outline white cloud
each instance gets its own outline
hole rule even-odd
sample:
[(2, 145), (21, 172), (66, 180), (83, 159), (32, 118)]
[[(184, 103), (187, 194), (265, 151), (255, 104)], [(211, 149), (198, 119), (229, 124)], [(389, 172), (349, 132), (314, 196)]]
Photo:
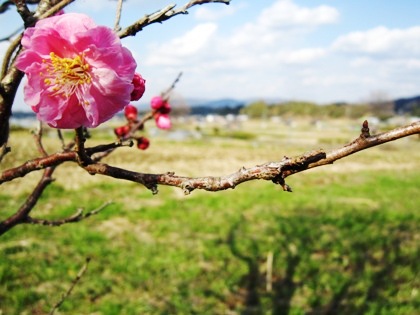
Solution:
[(335, 8), (325, 5), (318, 6), (314, 8), (301, 7), (297, 5), (290, 0), (279, 0), (269, 7), (262, 11), (257, 21), (256, 22), (269, 28), (278, 27), (300, 27), (315, 26), (337, 22), (339, 17), (339, 13)]
[(261, 11), (255, 20), (245, 24), (234, 32), (230, 41), (232, 49), (242, 50), (251, 48), (255, 50), (263, 51), (286, 48), (295, 42), (297, 38), (301, 38), (306, 33), (314, 31), (319, 26), (337, 22), (339, 17), (339, 12), (334, 8), (329, 6), (323, 5), (311, 8), (299, 6), (294, 3), (290, 0), (278, 0), (268, 7)]
[(187, 58), (196, 56), (206, 47), (217, 29), (217, 25), (213, 23), (204, 23), (198, 25), (180, 37), (174, 39), (166, 43), (152, 46), (149, 56), (145, 59), (145, 64), (150, 66), (153, 65), (169, 65), (173, 66), (178, 64), (182, 64), (188, 62)]
[(212, 7), (212, 8), (204, 6), (201, 6), (194, 11), (194, 18), (200, 21), (215, 21), (228, 16), (231, 16), (239, 10), (242, 6), (237, 5), (235, 6), (231, 4), (229, 5), (225, 5), (221, 7), (217, 5), (217, 8)]
[(82, 12), (90, 11), (95, 12), (110, 10), (111, 10), (115, 11), (117, 7), (117, 2), (113, 1), (93, 0), (81, 0), (74, 2), (72, 5), (72, 9)]
[(309, 63), (326, 55), (326, 50), (322, 48), (306, 48), (302, 49), (298, 49), (287, 53), (282, 56), (284, 62), (288, 63), (289, 64), (304, 64)]
[[(363, 31), (344, 34), (326, 43), (323, 37), (323, 44), (315, 42), (323, 32), (322, 26), (339, 22), (340, 14), (336, 8), (324, 5), (302, 6), (291, 0), (277, 0), (235, 28), (222, 28), (224, 12), (219, 15), (207, 8), (195, 14), (196, 19), (217, 21), (221, 31), (213, 24), (200, 24), (201, 29), (195, 28), (174, 40), (160, 44), (155, 44), (153, 49), (148, 52), (147, 65), (159, 66), (160, 74), (182, 70), (186, 73), (177, 89), (184, 96), (205, 97), (209, 98), (227, 96), (242, 98), (253, 97), (275, 97), (304, 99), (326, 102), (338, 100), (357, 101), (374, 90), (388, 90), (393, 95), (409, 95), (418, 93), (418, 86), (412, 83), (418, 75), (420, 68), (420, 26), (403, 29), (393, 29), (385, 27), (376, 27)], [(160, 80), (157, 74), (153, 80)], [(328, 36), (334, 33), (328, 30)]]
[(332, 45), (333, 49), (344, 52), (368, 54), (376, 54), (393, 56), (410, 55), (420, 55), (420, 26), (417, 26), (405, 29), (392, 29), (382, 26), (365, 31), (353, 32), (339, 37)]

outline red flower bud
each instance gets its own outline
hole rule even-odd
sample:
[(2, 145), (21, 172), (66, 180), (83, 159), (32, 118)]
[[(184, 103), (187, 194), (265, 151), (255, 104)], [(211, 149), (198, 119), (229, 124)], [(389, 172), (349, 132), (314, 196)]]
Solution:
[(142, 149), (140, 150), (145, 150), (149, 147), (150, 143), (149, 139), (148, 139), (145, 137), (140, 137), (136, 139), (137, 141), (137, 148)]
[(114, 129), (114, 133), (115, 133), (117, 137), (121, 138), (125, 136), (129, 133), (130, 129), (131, 128), (127, 125), (123, 125), (125, 126), (121, 126)]
[(136, 73), (135, 72), (134, 77), (132, 83), (134, 86), (134, 88), (131, 94), (131, 101), (136, 101), (140, 99), (143, 95), (145, 91), (145, 81), (140, 74)]
[(125, 118), (126, 116), (127, 120), (132, 121), (136, 120), (137, 118), (138, 111), (136, 107), (132, 105), (127, 105), (124, 110)]

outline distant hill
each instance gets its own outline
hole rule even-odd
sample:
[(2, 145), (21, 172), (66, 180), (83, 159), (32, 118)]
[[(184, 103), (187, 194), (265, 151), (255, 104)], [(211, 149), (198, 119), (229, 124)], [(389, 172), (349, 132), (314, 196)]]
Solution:
[(400, 114), (410, 114), (414, 116), (420, 116), (420, 95), (408, 98), (404, 98), (398, 99), (394, 101), (394, 109), (395, 113)]
[(242, 108), (246, 105), (246, 101), (234, 100), (236, 99), (225, 98), (225, 99), (202, 101), (189, 102), (190, 109), (191, 109), (190, 113), (193, 115), (197, 115), (218, 114), (222, 115), (231, 114), (238, 114), (241, 108)]

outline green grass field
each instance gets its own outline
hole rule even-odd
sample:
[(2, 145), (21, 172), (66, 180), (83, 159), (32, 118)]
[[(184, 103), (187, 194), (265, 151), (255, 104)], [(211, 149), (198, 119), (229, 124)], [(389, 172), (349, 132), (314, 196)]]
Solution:
[[(86, 174), (70, 163), (59, 168), (55, 174), (56, 180), (46, 191), (33, 212), (34, 217), (52, 219), (68, 216), (81, 207), (89, 212), (110, 200), (114, 202), (97, 215), (78, 223), (55, 227), (19, 225), (0, 238), (0, 314), (46, 314), (67, 289), (88, 257), (92, 259), (84, 276), (56, 314), (402, 314), (418, 314), (420, 309), (420, 141), (416, 135), (353, 155), (334, 164), (291, 176), (286, 181), (295, 191), (288, 194), (270, 182), (256, 181), (240, 185), (234, 190), (213, 193), (198, 191), (185, 197), (180, 189), (160, 187), (157, 195), (136, 184)], [(145, 152), (132, 148), (122, 148), (104, 162), (142, 172), (159, 172), (174, 171), (181, 176), (228, 175), (243, 166), (248, 167), (321, 148), (328, 149), (338, 147), (358, 136), (360, 128), (355, 122), (332, 121), (318, 129), (305, 120), (292, 128), (281, 124), (250, 122), (233, 130), (210, 126), (200, 127), (203, 138), (172, 141), (162, 136), (151, 137), (153, 145)], [(0, 191), (1, 220), (21, 204), (41, 174), (30, 174), (25, 178), (3, 184)], [(3, 168), (37, 156), (27, 132), (20, 131), (12, 134), (11, 143), (14, 151), (5, 158)], [(112, 141), (111, 135), (102, 129), (87, 144)], [(46, 147), (52, 152), (60, 146), (52, 133), (45, 138)]]

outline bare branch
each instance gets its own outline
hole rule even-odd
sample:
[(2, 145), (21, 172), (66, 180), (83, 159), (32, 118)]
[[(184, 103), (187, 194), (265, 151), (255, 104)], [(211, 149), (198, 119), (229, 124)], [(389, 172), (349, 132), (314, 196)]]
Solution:
[(409, 125), (401, 127), (376, 135), (370, 136), (368, 129), (368, 123), (366, 120), (363, 124), (361, 136), (342, 148), (333, 151), (327, 154), (326, 158), (317, 162), (311, 164), (307, 167), (312, 168), (332, 163), (342, 158), (346, 157), (350, 155), (374, 146), (380, 145), (384, 143), (396, 140), (401, 138), (420, 133), (420, 121), (415, 122)]
[(113, 203), (109, 201), (105, 203), (96, 209), (93, 210), (86, 213), (83, 213), (83, 209), (78, 209), (75, 214), (69, 217), (63, 219), (57, 220), (51, 220), (41, 219), (35, 218), (28, 216), (25, 222), (21, 222), (24, 223), (35, 224), (47, 226), (60, 226), (64, 224), (73, 223), (75, 223), (83, 220), (88, 218), (93, 215), (97, 214), (111, 204)]
[[(58, 165), (68, 161), (79, 162), (82, 167), (92, 175), (98, 174), (139, 183), (150, 189), (153, 193), (157, 193), (157, 185), (166, 185), (182, 188), (186, 194), (196, 189), (202, 189), (210, 191), (216, 191), (234, 188), (239, 184), (250, 180), (259, 179), (270, 180), (282, 186), (284, 190), (291, 191), (290, 187), (284, 183), (284, 179), (293, 174), (312, 168), (332, 163), (337, 160), (368, 148), (415, 134), (420, 133), (420, 121), (376, 135), (367, 137), (363, 134), (349, 144), (328, 153), (321, 150), (311, 152), (292, 158), (285, 157), (280, 162), (270, 162), (249, 168), (243, 168), (232, 174), (222, 177), (204, 177), (194, 178), (177, 176), (172, 172), (161, 174), (148, 174), (135, 172), (108, 165), (103, 163), (95, 163), (91, 162), (86, 165), (80, 163), (78, 153), (74, 151), (56, 153), (48, 156), (29, 161), (17, 167), (4, 171), (0, 176), (0, 184), (24, 176), (30, 172)], [(97, 153), (100, 147), (85, 150), (86, 155)]]
[(0, 87), (0, 155), (0, 162), (4, 155), (4, 154), (8, 152), (7, 145), (9, 137), (9, 120), (11, 115), (11, 111), (14, 99), (20, 82), (23, 77), (23, 73), (16, 68), (12, 67), (8, 74), (3, 78), (1, 78)]
[(49, 313), (49, 315), (53, 315), (58, 308), (63, 304), (66, 299), (67, 298), (68, 298), (75, 287), (81, 279), (87, 270), (89, 263), (92, 259), (88, 257), (85, 263), (79, 271), (76, 277), (72, 282), (71, 286), (68, 289), (62, 296), (60, 300), (55, 304)]
[(26, 175), (31, 172), (44, 169), (50, 167), (56, 166), (65, 162), (70, 161), (77, 162), (77, 153), (73, 151), (68, 152), (59, 152), (48, 156), (35, 159), (28, 161), (17, 167), (11, 168), (2, 172), (0, 176), (0, 185), (4, 183), (12, 180)]
[(86, 149), (85, 151), (84, 143), (86, 140), (84, 133), (84, 127), (80, 127), (75, 130), (76, 132), (76, 148), (78, 159), (78, 163), (82, 166), (88, 165), (88, 164), (92, 163), (92, 161), (90, 157), (86, 154)]
[(32, 13), (27, 6), (25, 0), (16, 0), (14, 1), (18, 12), (22, 18), (22, 19), (24, 22), (25, 28), (29, 25), (30, 25), (34, 22)]
[(45, 157), (49, 155), (48, 154), (45, 149), (42, 142), (43, 130), (43, 126), (42, 122), (39, 122), (37, 130), (33, 132), (33, 134), (38, 150), (41, 154), (41, 155)]
[(241, 168), (239, 171), (223, 177), (205, 177), (193, 178), (176, 176), (171, 172), (164, 174), (149, 174), (139, 173), (111, 166), (106, 164), (100, 163), (91, 164), (84, 167), (90, 174), (98, 174), (131, 181), (142, 184), (154, 193), (157, 193), (157, 185), (163, 185), (174, 186), (183, 189), (184, 193), (188, 194), (196, 189), (201, 189), (209, 191), (215, 191), (224, 190), (235, 187), (240, 184), (247, 181), (258, 179), (270, 180), (277, 184), (281, 185), (285, 191), (291, 191), (291, 188), (285, 183), (284, 179), (293, 174), (315, 167), (330, 164), (339, 159), (368, 148), (411, 135), (420, 133), (420, 121), (407, 126), (398, 128), (375, 136), (370, 136), (367, 138), (363, 135), (344, 147), (332, 151), (328, 153), (321, 150), (310, 152), (297, 157), (292, 158), (284, 157), (280, 162), (270, 162), (249, 168)]
[(161, 93), (163, 99), (167, 99), (169, 96), (169, 95), (179, 81), (183, 73), (184, 72), (180, 72), (176, 78), (168, 89)]
[(183, 6), (184, 11), (195, 5), (200, 5), (210, 3), (223, 3), (227, 5), (231, 4), (230, 3), (230, 0), (191, 0), (190, 2)]
[(117, 32), (120, 30), (121, 30), (120, 24), (121, 14), (123, 2), (123, 0), (118, 0), (118, 2), (117, 6), (115, 22), (114, 27), (114, 31)]
[(5, 12), (10, 8), (8, 7), (14, 4), (14, 2), (12, 1), (5, 1), (1, 4), (0, 5), (0, 14)]
[(39, 20), (53, 15), (55, 14), (67, 6), (71, 3), (75, 1), (76, 0), (48, 0), (41, 2), (34, 16)]
[(28, 197), (25, 202), (16, 213), (11, 216), (2, 222), (0, 222), (0, 236), (6, 232), (18, 224), (22, 223), (26, 221), (29, 214), (35, 206), (40, 197), (45, 189), (53, 180), (52, 175), (55, 169), (54, 167), (46, 168), (40, 180), (37, 185), (33, 191)]
[(195, 5), (200, 5), (208, 3), (223, 3), (228, 5), (230, 2), (230, 0), (194, 0), (189, 2), (183, 6), (179, 9), (175, 10), (176, 5), (169, 5), (162, 9), (154, 13), (145, 16), (134, 23), (128, 27), (118, 32), (119, 37), (122, 38), (129, 36), (133, 36), (147, 26), (156, 23), (161, 23), (177, 15), (182, 14), (188, 14), (188, 9)]

